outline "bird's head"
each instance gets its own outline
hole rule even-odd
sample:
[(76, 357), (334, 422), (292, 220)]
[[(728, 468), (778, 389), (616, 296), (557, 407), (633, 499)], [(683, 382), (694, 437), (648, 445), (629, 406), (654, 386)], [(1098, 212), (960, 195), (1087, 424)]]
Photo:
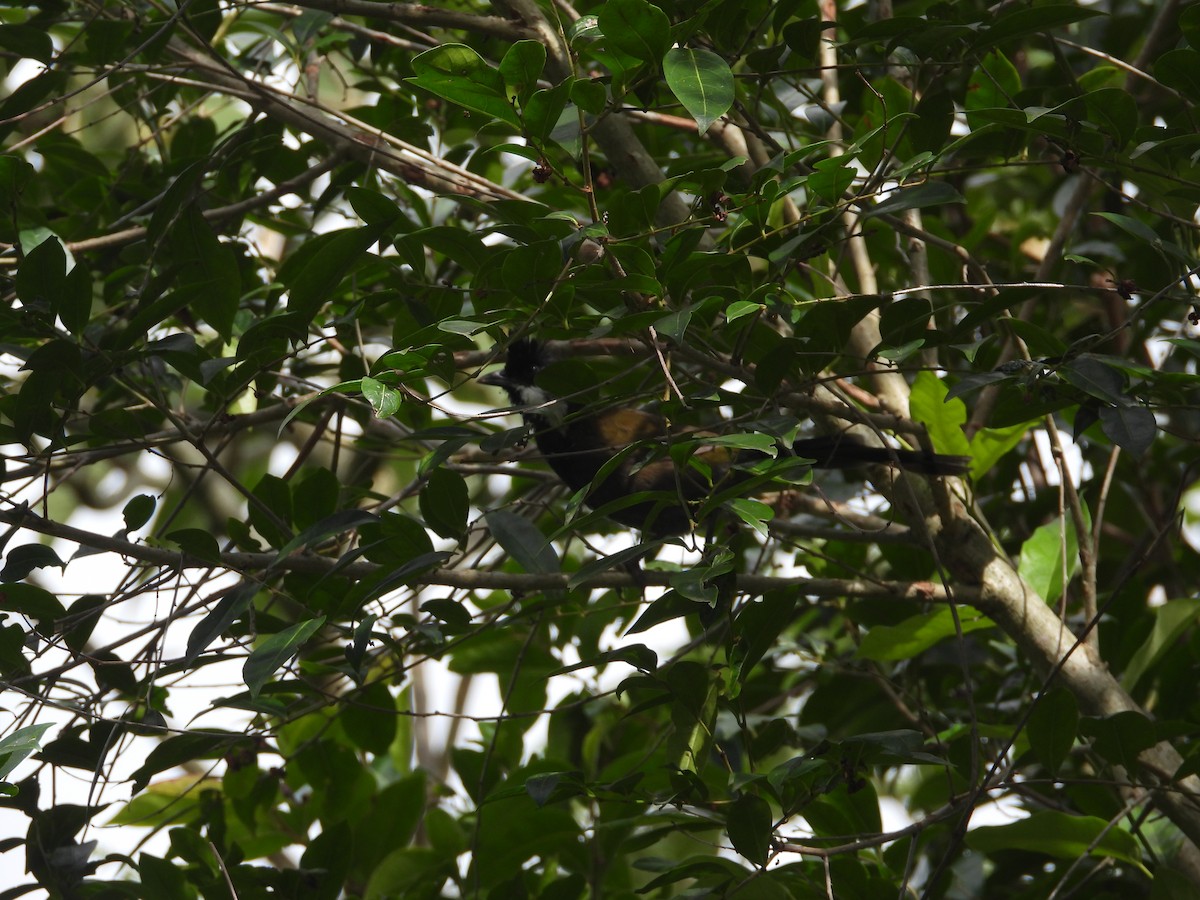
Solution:
[(538, 416), (554, 421), (560, 420), (567, 414), (566, 404), (536, 384), (537, 375), (550, 361), (545, 346), (534, 339), (524, 338), (514, 341), (509, 347), (503, 369), (481, 376), (478, 383), (499, 387), (506, 391), (513, 406), (518, 407), (528, 415)]

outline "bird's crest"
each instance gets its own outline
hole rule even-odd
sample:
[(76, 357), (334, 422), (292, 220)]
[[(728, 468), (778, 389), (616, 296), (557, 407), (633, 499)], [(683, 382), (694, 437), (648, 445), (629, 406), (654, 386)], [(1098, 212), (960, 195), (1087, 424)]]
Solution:
[(521, 338), (512, 343), (507, 351), (504, 374), (507, 378), (520, 385), (533, 385), (538, 372), (549, 362), (545, 346), (540, 342), (531, 338)]

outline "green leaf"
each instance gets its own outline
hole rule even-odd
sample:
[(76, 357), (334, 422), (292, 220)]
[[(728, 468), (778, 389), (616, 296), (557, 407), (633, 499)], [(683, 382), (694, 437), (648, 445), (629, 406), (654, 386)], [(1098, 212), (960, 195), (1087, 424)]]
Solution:
[(570, 575), (567, 586), (572, 589), (576, 588), (602, 573), (616, 568), (629, 566), (635, 564), (663, 542), (659, 541), (639, 543), (612, 553), (605, 553), (586, 563)]
[(257, 585), (246, 583), (237, 586), (220, 599), (193, 629), (188, 638), (183, 661), (190, 666), (210, 644), (222, 634), (249, 609), (251, 602), (258, 591)]
[(712, 743), (717, 709), (718, 683), (703, 666), (696, 662), (684, 661), (670, 668), (666, 677), (671, 696), (671, 717), (673, 729), (668, 741), (667, 754), (673, 764), (683, 771), (698, 773), (705, 768), (708, 751)]
[[(523, 117), (528, 137), (535, 147), (525, 149), (530, 150), (540, 149), (553, 139), (560, 124), (567, 117), (572, 117), (578, 113), (565, 108), (568, 96), (575, 96), (574, 88), (586, 82), (573, 82), (566, 80), (549, 90), (536, 90), (526, 104)], [(605, 95), (603, 86), (597, 83), (595, 87), (599, 92), (602, 109)]]
[(923, 208), (953, 203), (966, 203), (965, 198), (949, 183), (941, 181), (928, 181), (914, 187), (901, 189), (888, 195), (885, 199), (864, 213), (864, 219), (911, 209)]
[(1179, 13), (1178, 26), (1186, 41), (1194, 48), (1200, 48), (1200, 7), (1195, 4), (1189, 4)]
[(460, 540), (466, 535), (469, 510), (468, 488), (465, 479), (456, 472), (445, 468), (437, 468), (431, 472), (419, 495), (419, 505), (426, 524), (441, 537)]
[(1077, 735), (1079, 719), (1078, 705), (1074, 696), (1069, 690), (1059, 687), (1048, 692), (1039, 698), (1030, 716), (1026, 729), (1033, 752), (1052, 775), (1057, 773), (1074, 744)]
[(280, 276), (289, 287), (289, 309), (307, 323), (313, 319), (319, 310), (330, 298), (345, 277), (362, 263), (364, 256), (380, 239), (389, 227), (386, 222), (376, 222), (361, 227), (328, 234), (309, 244), (314, 251), (292, 269), (285, 267)]
[(62, 321), (67, 330), (76, 335), (83, 334), (90, 320), (92, 304), (92, 280), (90, 270), (77, 260), (74, 267), (69, 271), (59, 287), (59, 292), (52, 300), (52, 310)]
[(137, 871), (139, 883), (145, 896), (151, 896), (165, 900), (190, 900), (196, 896), (196, 892), (189, 884), (183, 868), (177, 866), (172, 862), (143, 852), (138, 855)]
[(1030, 427), (1030, 423), (1024, 422), (1004, 428), (987, 428), (979, 430), (971, 439), (969, 452), (972, 458), (971, 477), (977, 479), (988, 471), (1014, 447), (1018, 444)]
[[(1137, 219), (1117, 213), (1103, 212), (1097, 212), (1093, 215), (1107, 220), (1127, 233), (1159, 251), (1167, 254), (1179, 261), (1189, 265), (1191, 264), (1189, 254), (1173, 242), (1163, 239), (1149, 226)], [(1200, 58), (1199, 52), (1196, 57)]]
[[(956, 635), (953, 615), (947, 606), (928, 613), (913, 616), (893, 626), (878, 625), (871, 628), (862, 640), (858, 649), (858, 656), (879, 661), (895, 661), (913, 658), (943, 640)], [(994, 627), (994, 623), (980, 613), (967, 607), (959, 606), (958, 610), (961, 627), (963, 633)]]
[(773, 816), (768, 802), (756, 794), (744, 793), (731, 804), (728, 812), (726, 829), (731, 842), (736, 851), (755, 865), (764, 866), (768, 860), (773, 836)]
[(1094, 356), (1082, 355), (1067, 362), (1059, 368), (1060, 375), (1068, 382), (1091, 396), (1108, 404), (1125, 405), (1127, 401), (1124, 396), (1125, 386), (1124, 376), (1117, 370)]
[(403, 213), (393, 199), (377, 191), (359, 187), (347, 187), (345, 194), (356, 214), (364, 223), (386, 227), (403, 218)]
[(974, 111), (997, 108), (1010, 110), (1015, 104), (1015, 99), (1021, 90), (1020, 74), (1004, 54), (997, 50), (991, 50), (983, 59), (968, 80), (966, 97), (964, 103), (968, 125), (974, 130), (983, 126), (987, 121), (973, 115)]
[(372, 681), (348, 696), (339, 716), (339, 720), (351, 741), (362, 750), (380, 756), (386, 755), (396, 734), (397, 726), (396, 702), (383, 681)]
[(326, 617), (322, 616), (315, 619), (305, 620), (267, 638), (250, 654), (243, 667), (243, 679), (250, 691), (252, 697), (257, 697), (262, 688), (275, 672), (297, 653), (303, 644), (311, 638), (324, 624)]
[(363, 396), (371, 406), (376, 418), (385, 419), (390, 418), (400, 410), (403, 402), (403, 394), (399, 391), (388, 386), (375, 378), (364, 377), (359, 381)]
[[(665, 78), (670, 89), (696, 121), (699, 133), (704, 134), (715, 120), (724, 115), (732, 106), (734, 98), (734, 79), (727, 63), (712, 51), (673, 48), (666, 53), (663, 65)], [(614, 4), (608, 3), (606, 8)]]
[(1126, 767), (1130, 771), (1137, 769), (1139, 754), (1155, 745), (1156, 739), (1154, 723), (1141, 713), (1134, 710), (1126, 710), (1104, 718), (1083, 720), (1081, 731), (1093, 737), (1092, 748), (1112, 764)]
[(728, 502), (729, 508), (745, 523), (761, 536), (765, 538), (769, 534), (767, 524), (775, 517), (774, 509), (766, 503), (752, 498), (734, 498)]
[(0, 24), (0, 46), (19, 57), (30, 59), (46, 64), (51, 62), (54, 52), (53, 42), (47, 29), (31, 24)]
[(966, 843), (972, 849), (985, 854), (1008, 850), (1017, 850), (1068, 860), (1075, 860), (1085, 855), (1113, 858), (1140, 865), (1141, 855), (1137, 840), (1128, 832), (1098, 817), (1072, 815), (1060, 812), (1042, 811), (1009, 825), (977, 827), (967, 832)]
[(1020, 551), (1019, 574), (1047, 603), (1053, 603), (1060, 597), (1064, 589), (1064, 566), (1066, 570), (1066, 582), (1079, 571), (1078, 542), (1074, 527), (1069, 520), (1059, 518), (1038, 528), (1023, 544)]
[(231, 340), (233, 324), (240, 300), (241, 280), (236, 253), (233, 247), (220, 241), (211, 226), (194, 206), (188, 206), (171, 227), (168, 243), (172, 259), (179, 268), (176, 295), (181, 299), (186, 298), (186, 306), (211, 326), (227, 341)]
[(825, 202), (832, 205), (839, 201), (852, 184), (855, 176), (855, 169), (844, 162), (845, 157), (832, 157), (817, 161), (814, 165), (815, 170), (808, 178), (806, 184)]
[(417, 55), (410, 60), (415, 76), (404, 79), (409, 83), (469, 110), (519, 127), (519, 119), (508, 98), (503, 77), (469, 46), (459, 43), (448, 43)]
[(1177, 48), (1160, 54), (1153, 66), (1153, 74), (1163, 84), (1176, 90), (1194, 103), (1200, 103), (1200, 50), (1189, 48)]
[(1135, 457), (1142, 456), (1148, 451), (1154, 440), (1157, 433), (1157, 422), (1153, 413), (1148, 409), (1138, 406), (1120, 406), (1118, 407), (1101, 407), (1100, 412), (1101, 426), (1105, 435), (1121, 448)]
[(582, 15), (567, 28), (567, 38), (569, 43), (573, 45), (577, 42), (584, 42), (597, 41), (603, 38), (603, 33), (600, 29), (598, 17), (594, 15)]
[(0, 581), (9, 582), (19, 582), (28, 576), (34, 569), (48, 567), (57, 567), (64, 570), (66, 565), (50, 546), (41, 544), (29, 544), (13, 548), (5, 555), (5, 564), (0, 573)]
[(529, 573), (552, 573), (560, 571), (561, 566), (556, 552), (542, 533), (527, 519), (505, 510), (494, 510), (484, 514), (487, 525), (493, 536), (505, 551)]
[(1170, 601), (1151, 611), (1153, 615), (1153, 626), (1150, 633), (1132, 656), (1121, 677), (1122, 684), (1127, 691), (1133, 691), (1143, 676), (1149, 671), (1176, 645), (1183, 634), (1193, 626), (1200, 614), (1200, 599), (1184, 598)]
[(586, 79), (580, 79), (572, 83), (570, 87), (570, 100), (585, 111), (594, 115), (599, 115), (603, 110), (607, 102), (607, 92), (603, 83), (598, 80)]
[[(179, 734), (168, 737), (151, 748), (142, 765), (130, 776), (135, 791), (141, 791), (155, 774), (199, 760), (220, 758), (234, 748), (253, 744), (255, 739), (248, 734), (211, 728), (205, 730)], [(126, 820), (125, 824), (134, 824)]]
[(992, 25), (982, 30), (973, 47), (978, 50), (1020, 37), (1047, 32), (1088, 18), (1105, 15), (1104, 11), (1084, 8), (1074, 4), (1040, 4), (1035, 7), (1019, 7), (1005, 12)]
[(367, 524), (373, 524), (379, 521), (378, 516), (365, 510), (353, 509), (344, 509), (332, 513), (309, 526), (281, 547), (274, 562), (279, 562), (301, 548), (310, 548), (332, 537), (360, 527)]
[(657, 64), (668, 51), (670, 44), (670, 22), (667, 16), (660, 8), (642, 0), (609, 0), (600, 7), (598, 23), (608, 45), (644, 62)]
[(1131, 140), (1138, 125), (1139, 113), (1137, 103), (1128, 92), (1120, 88), (1108, 88), (1088, 93), (1085, 98), (1089, 119), (1103, 130), (1112, 135), (1116, 149), (1121, 149)]
[(915, 378), (910, 398), (910, 409), (913, 419), (925, 426), (936, 452), (957, 455), (970, 455), (972, 451), (971, 443), (967, 440), (962, 427), (967, 421), (967, 408), (961, 400), (949, 398), (946, 383), (932, 372), (922, 371)]
[(671, 590), (649, 604), (634, 623), (626, 630), (625, 634), (630, 635), (644, 632), (658, 624), (695, 613), (697, 608), (695, 603), (687, 599), (676, 591)]
[(66, 278), (67, 257), (65, 249), (57, 237), (51, 235), (26, 252), (17, 270), (14, 286), (18, 297), (25, 306), (48, 309), (52, 308), (62, 291)]
[(125, 506), (123, 510), (123, 516), (125, 523), (125, 527), (129, 532), (140, 528), (148, 522), (152, 516), (156, 507), (156, 500), (152, 495), (140, 494), (132, 498)]
[(259, 502), (250, 502), (248, 506), (247, 517), (251, 525), (275, 548), (284, 547), (294, 536), (289, 527), (292, 519), (292, 502), (290, 485), (282, 479), (269, 473), (263, 475), (252, 491), (252, 495)]
[(728, 306), (725, 312), (726, 322), (732, 322), (747, 315), (759, 313), (765, 310), (766, 307), (762, 304), (757, 302), (746, 300), (738, 300)]
[(524, 104), (533, 93), (546, 61), (547, 56), (545, 47), (540, 41), (525, 40), (516, 42), (509, 47), (499, 65), (499, 71), (507, 87), (515, 92)]
[(211, 562), (217, 562), (220, 557), (220, 548), (214, 536), (209, 532), (202, 529), (191, 528), (174, 531), (166, 535), (167, 539), (177, 544), (183, 552), (204, 561)]
[(22, 727), (0, 739), (0, 779), (4, 778), (15, 769), (19, 763), (39, 748), (41, 739), (47, 730), (53, 726), (50, 722)]

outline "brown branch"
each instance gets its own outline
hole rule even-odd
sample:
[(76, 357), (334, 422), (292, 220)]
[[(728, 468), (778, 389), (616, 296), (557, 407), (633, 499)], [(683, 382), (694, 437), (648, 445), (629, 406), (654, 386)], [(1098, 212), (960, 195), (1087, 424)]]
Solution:
[(497, 16), (483, 16), (430, 5), (394, 2), (375, 2), (371, 0), (291, 0), (294, 6), (342, 15), (353, 15), (423, 28), (437, 27), (475, 32), (509, 41), (536, 40), (540, 37), (534, 31), (519, 22)]
[(378, 167), (410, 183), (441, 194), (459, 194), (488, 199), (526, 199), (524, 195), (494, 183), (479, 175), (446, 162), (345, 115), (247, 78), (235, 70), (224, 59), (211, 57), (176, 40), (171, 43), (171, 48), (193, 74), (201, 78), (212, 90), (233, 92), (240, 96), (251, 94), (253, 103), (268, 116), (325, 142), (331, 147), (364, 164)]
[[(0, 511), (0, 523), (71, 541), (91, 549), (116, 553), (138, 562), (175, 570), (220, 566), (238, 572), (292, 572), (317, 576), (334, 572), (351, 579), (362, 579), (381, 572), (383, 567), (363, 561), (340, 566), (338, 559), (307, 553), (281, 558), (275, 553), (222, 552), (217, 560), (200, 559), (189, 554), (147, 546), (122, 538), (97, 534), (47, 519), (23, 507)], [(783, 588), (807, 597), (837, 599), (849, 597), (906, 600), (918, 602), (960, 602), (974, 604), (978, 592), (956, 588), (952, 593), (943, 587), (926, 581), (906, 582), (824, 578), (811, 579), (740, 574), (737, 581), (739, 591), (756, 595)], [(433, 585), (473, 590), (503, 590), (526, 593), (565, 590), (571, 587), (571, 573), (528, 574), (466, 569), (444, 568), (415, 573), (404, 581), (410, 586)], [(647, 571), (634, 575), (624, 571), (609, 571), (587, 578), (575, 586), (588, 589), (642, 588), (646, 586), (670, 586), (672, 574), (668, 572)]]

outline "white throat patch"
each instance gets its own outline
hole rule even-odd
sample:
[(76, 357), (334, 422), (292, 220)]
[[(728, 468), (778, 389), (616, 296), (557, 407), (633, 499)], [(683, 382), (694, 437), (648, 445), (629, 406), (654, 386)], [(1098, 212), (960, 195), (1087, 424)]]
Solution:
[(544, 390), (536, 386), (523, 386), (519, 388), (519, 404), (524, 412), (542, 417), (555, 425), (560, 424), (566, 417), (568, 410), (567, 403)]

